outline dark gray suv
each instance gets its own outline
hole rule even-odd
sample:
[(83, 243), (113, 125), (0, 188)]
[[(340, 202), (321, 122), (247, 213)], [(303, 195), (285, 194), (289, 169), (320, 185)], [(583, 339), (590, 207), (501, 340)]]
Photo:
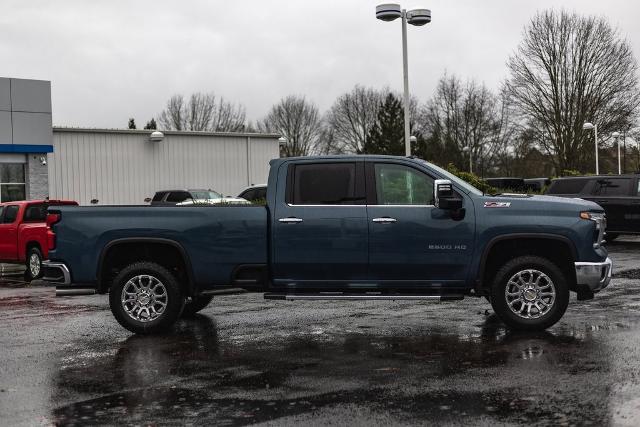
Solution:
[(626, 175), (608, 175), (577, 177), (569, 177), (554, 179), (548, 188), (545, 194), (554, 196), (579, 198), (595, 202), (604, 208), (607, 218), (607, 232), (605, 237), (609, 242), (622, 234), (640, 234), (640, 174), (630, 174)]

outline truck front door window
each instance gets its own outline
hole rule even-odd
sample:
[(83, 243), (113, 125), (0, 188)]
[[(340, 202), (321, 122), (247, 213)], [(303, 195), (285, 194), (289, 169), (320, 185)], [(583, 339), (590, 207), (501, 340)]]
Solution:
[(433, 205), (433, 188), (434, 182), (432, 178), (412, 168), (401, 165), (393, 164), (378, 163), (374, 166), (375, 172), (377, 204), (382, 205)]

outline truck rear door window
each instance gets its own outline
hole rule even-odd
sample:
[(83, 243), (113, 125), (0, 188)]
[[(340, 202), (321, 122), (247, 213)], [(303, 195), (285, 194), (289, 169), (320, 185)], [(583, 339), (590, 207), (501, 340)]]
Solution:
[(628, 196), (630, 192), (631, 182), (631, 178), (609, 178), (605, 179), (598, 179), (595, 184), (592, 191), (592, 195), (603, 196)]
[(25, 212), (24, 219), (25, 222), (44, 222), (46, 219), (47, 211), (47, 207), (43, 204), (38, 204), (36, 205), (32, 205), (28, 206)]
[(12, 206), (7, 206), (5, 209), (3, 223), (14, 223), (17, 218), (18, 213), (19, 209), (19, 206), (11, 205)]
[(186, 200), (191, 198), (191, 195), (187, 192), (171, 192), (167, 198), (166, 200), (167, 202), (178, 203), (184, 202)]
[(339, 205), (364, 204), (364, 194), (360, 195), (356, 194), (356, 163), (325, 163), (303, 164), (296, 165), (294, 169), (292, 201), (294, 205)]
[(587, 179), (562, 179), (553, 181), (546, 194), (578, 194), (582, 192), (586, 185), (590, 181)]

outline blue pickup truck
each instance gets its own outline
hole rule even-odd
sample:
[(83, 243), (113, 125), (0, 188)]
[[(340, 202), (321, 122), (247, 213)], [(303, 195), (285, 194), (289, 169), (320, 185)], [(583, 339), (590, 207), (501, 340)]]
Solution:
[(49, 224), (50, 260), (44, 264), (45, 280), (56, 284), (58, 294), (108, 293), (112, 313), (122, 326), (135, 333), (148, 334), (166, 330), (181, 316), (190, 315), (208, 306), (215, 294), (238, 288), (263, 293), (266, 299), (293, 300), (460, 300), (466, 296), (485, 297), (508, 328), (537, 331), (552, 326), (565, 314), (571, 290), (581, 299), (589, 299), (610, 283), (612, 264), (602, 243), (606, 223), (603, 209), (595, 203), (577, 199), (520, 195), (486, 195), (443, 169), (419, 159), (383, 156), (337, 156), (276, 159), (271, 162), (266, 206), (119, 207), (50, 207)]

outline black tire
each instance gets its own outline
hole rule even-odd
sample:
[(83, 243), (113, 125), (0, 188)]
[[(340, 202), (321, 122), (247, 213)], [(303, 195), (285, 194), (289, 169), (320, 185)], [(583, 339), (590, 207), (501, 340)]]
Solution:
[[(43, 257), (40, 249), (36, 247), (33, 247), (28, 250), (26, 257), (25, 266), (26, 267), (25, 274), (25, 279), (28, 281), (34, 280), (40, 278), (42, 275), (42, 265)], [(34, 260), (37, 256), (37, 266), (31, 266), (31, 260), (33, 256)]]
[(214, 296), (208, 295), (202, 295), (195, 297), (193, 297), (190, 301), (186, 302), (182, 313), (182, 317), (193, 317), (197, 313), (203, 309), (208, 306), (208, 305), (212, 300)]
[[(497, 273), (494, 279), (491, 290), (491, 301), (494, 311), (508, 327), (515, 330), (534, 331), (541, 331), (550, 327), (559, 321), (566, 311), (569, 300), (569, 289), (567, 281), (560, 268), (548, 259), (537, 256), (521, 256), (506, 263)], [(551, 289), (555, 289), (555, 298), (551, 304), (550, 298), (540, 302), (539, 296), (548, 294), (550, 288), (546, 287), (543, 294), (541, 290), (532, 289), (527, 297), (532, 298), (535, 293), (535, 300), (527, 300), (524, 293), (516, 297), (511, 296), (512, 300), (512, 310), (507, 299), (506, 291), (508, 284), (511, 290), (516, 290), (513, 284), (509, 284), (511, 279), (518, 273), (524, 273), (524, 278), (531, 277), (527, 275), (527, 270), (532, 270), (547, 276), (551, 283)], [(539, 316), (534, 318), (525, 318), (526, 313), (516, 314), (513, 310), (521, 311), (525, 310), (522, 306), (526, 306), (530, 314), (533, 303), (537, 307), (542, 306), (546, 312), (535, 307), (534, 315)], [(541, 283), (548, 283), (547, 279), (542, 279)]]
[(611, 242), (618, 238), (621, 235), (618, 233), (605, 233), (605, 234), (604, 238), (606, 242)]
[[(145, 335), (160, 333), (167, 330), (180, 318), (184, 305), (184, 298), (183, 293), (175, 277), (165, 268), (153, 262), (137, 262), (126, 267), (115, 277), (109, 293), (109, 299), (111, 311), (120, 325), (132, 332)], [(135, 291), (137, 285), (141, 288), (134, 298), (123, 302), (123, 290), (126, 286), (129, 291)], [(142, 307), (140, 304), (146, 304), (136, 312), (136, 306)], [(164, 288), (159, 290), (156, 281)], [(146, 289), (149, 294), (144, 295)], [(132, 314), (127, 313), (128, 308)], [(142, 314), (145, 309), (147, 314)], [(149, 314), (152, 309), (154, 314)], [(163, 309), (161, 303), (165, 304)], [(163, 292), (161, 296), (157, 294)]]

